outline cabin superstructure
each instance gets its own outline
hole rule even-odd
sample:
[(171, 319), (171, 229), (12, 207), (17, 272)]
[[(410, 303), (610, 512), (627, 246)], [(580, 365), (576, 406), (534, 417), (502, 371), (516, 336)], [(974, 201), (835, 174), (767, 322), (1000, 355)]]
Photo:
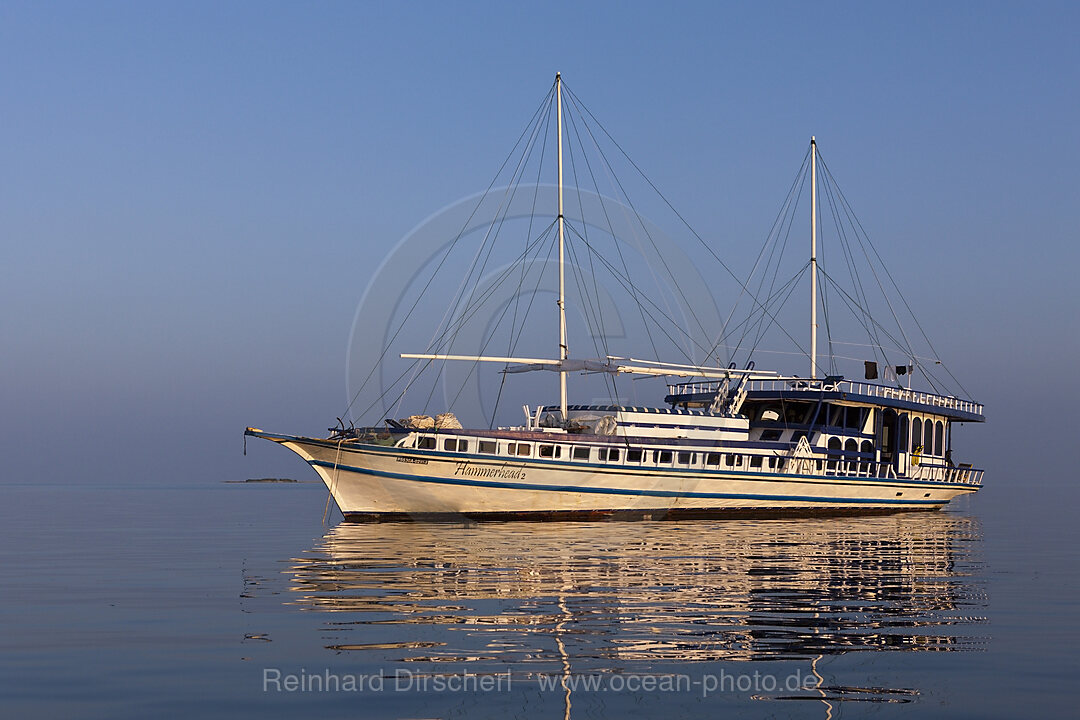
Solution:
[[(804, 439), (815, 456), (814, 469), (827, 474), (908, 477), (925, 480), (957, 481), (979, 484), (982, 472), (965, 463), (954, 464), (952, 457), (952, 431), (954, 423), (984, 422), (983, 405), (963, 399), (885, 385), (833, 377), (822, 379), (779, 378), (764, 380), (750, 380), (738, 413), (747, 419), (749, 443), (780, 443), (792, 448)], [(670, 385), (665, 401), (675, 408), (707, 407), (716, 393), (716, 382), (693, 382)]]
[(952, 397), (836, 378), (821, 380), (779, 378), (749, 381), (738, 408), (720, 413), (711, 411), (724, 383), (699, 381), (669, 385), (668, 407), (569, 405), (566, 409), (568, 422), (561, 421), (562, 406), (554, 405), (526, 408), (526, 425), (485, 431), (448, 430), (411, 433), (399, 440), (401, 447), (521, 461), (532, 460), (626, 469), (719, 471), (754, 475), (803, 474), (839, 477), (932, 481), (978, 487), (983, 471), (952, 460), (952, 424), (983, 421), (981, 405)]

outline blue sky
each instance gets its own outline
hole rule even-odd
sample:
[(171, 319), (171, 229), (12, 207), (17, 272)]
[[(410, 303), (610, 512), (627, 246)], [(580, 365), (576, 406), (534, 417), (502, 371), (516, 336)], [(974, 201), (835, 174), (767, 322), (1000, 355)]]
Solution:
[[(501, 4), (497, 3), (3, 3), (0, 8), (0, 326), (5, 479), (63, 480), (78, 476), (222, 479), (306, 472), (274, 447), (239, 456), (244, 425), (304, 433), (320, 433), (344, 407), (345, 351), (356, 305), (386, 250), (430, 214), (484, 187), (558, 70), (700, 233), (725, 244), (737, 267), (763, 237), (813, 133), (831, 167), (907, 290), (942, 354), (989, 411), (993, 424), (964, 433), (973, 455), (988, 455), (1014, 431), (1009, 416), (1032, 418), (1078, 390), (1074, 380), (1048, 377), (1077, 355), (1077, 211), (1080, 203), (1080, 52), (1075, 37), (1080, 11), (1069, 3), (713, 3)], [(1032, 444), (1057, 440), (1046, 428), (1011, 441)]]

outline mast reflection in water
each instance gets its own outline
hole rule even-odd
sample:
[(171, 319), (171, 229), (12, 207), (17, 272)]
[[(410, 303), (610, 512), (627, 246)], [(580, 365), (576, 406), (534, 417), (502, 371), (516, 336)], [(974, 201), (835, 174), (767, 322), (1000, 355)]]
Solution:
[(979, 528), (973, 518), (938, 512), (867, 518), (661, 523), (513, 523), (462, 525), (416, 523), (340, 525), (289, 569), (296, 604), (335, 614), (326, 627), (330, 650), (393, 650), (400, 661), (522, 664), (571, 663), (574, 668), (610, 669), (659, 662), (790, 660), (857, 651), (944, 651), (980, 649), (985, 641), (976, 626), (984, 621), (986, 598), (979, 577)]

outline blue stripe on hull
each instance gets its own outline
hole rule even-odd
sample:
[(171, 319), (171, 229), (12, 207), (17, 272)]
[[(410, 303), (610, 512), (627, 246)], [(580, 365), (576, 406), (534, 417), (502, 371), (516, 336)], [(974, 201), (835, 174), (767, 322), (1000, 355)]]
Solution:
[(782, 495), (651, 490), (562, 485), (539, 485), (522, 483), (424, 476), (387, 472), (311, 459), (310, 465), (386, 478), (435, 484), (507, 489), (618, 495), (678, 498), (768, 500), (773, 501), (796, 501), (822, 503), (868, 504), (898, 506), (942, 506), (948, 501), (923, 499), (905, 500)]

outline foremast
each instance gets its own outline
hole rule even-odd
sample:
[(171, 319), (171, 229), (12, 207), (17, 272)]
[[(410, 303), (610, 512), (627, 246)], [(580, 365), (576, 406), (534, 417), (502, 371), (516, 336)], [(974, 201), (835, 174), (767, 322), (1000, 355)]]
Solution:
[(814, 379), (818, 377), (817, 354), (817, 334), (818, 330), (817, 315), (817, 260), (816, 256), (817, 238), (817, 198), (816, 175), (816, 141), (813, 135), (811, 141), (811, 245), (810, 268), (811, 300), (811, 318), (810, 337), (811, 341), (810, 356), (810, 378)]
[[(568, 357), (565, 300), (565, 278), (564, 255), (565, 250), (563, 184), (563, 151), (561, 73), (557, 72), (555, 80), (557, 111), (557, 133), (558, 137), (557, 154), (558, 178), (558, 254), (559, 296), (558, 300), (560, 333), (559, 342), (559, 361), (566, 361)], [(567, 370), (560, 369), (560, 401), (562, 421), (568, 420), (567, 385)]]

